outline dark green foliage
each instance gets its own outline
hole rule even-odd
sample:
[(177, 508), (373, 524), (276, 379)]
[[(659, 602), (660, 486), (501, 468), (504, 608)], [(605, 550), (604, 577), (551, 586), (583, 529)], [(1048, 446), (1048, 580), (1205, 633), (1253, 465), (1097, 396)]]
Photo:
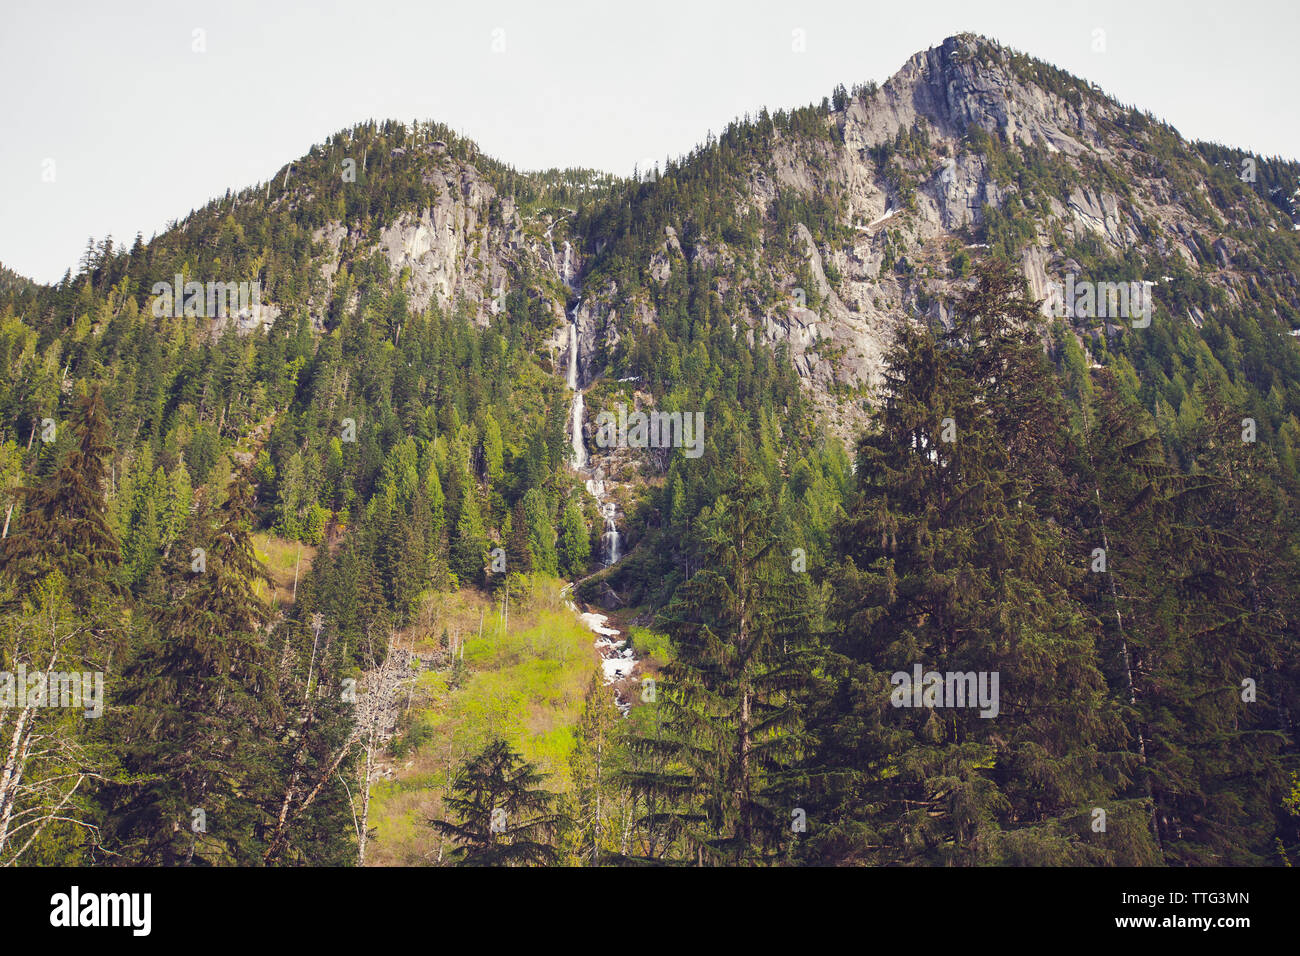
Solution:
[(430, 826), (457, 842), (450, 855), (459, 866), (509, 866), (554, 864), (558, 858), (554, 840), (567, 821), (555, 808), (555, 795), (543, 788), (544, 777), (501, 740), (495, 740), (459, 767), (452, 792), (445, 800), (455, 819), (430, 821)]
[(107, 461), (113, 449), (107, 444), (109, 425), (100, 390), (96, 387), (78, 400), (71, 424), (74, 444), (60, 459), (53, 473), (39, 484), (22, 489), (24, 504), (13, 536), (5, 540), (0, 557), (0, 568), (22, 590), (50, 571), (60, 571), (70, 585), (73, 602), (84, 612), (95, 598), (120, 593), (114, 574), (121, 561), (121, 544), (110, 523), (105, 494), (109, 483)]
[[(859, 492), (838, 535), (844, 562), (832, 573), (832, 702), (822, 708), (822, 758), (812, 766), (825, 783), (812, 840), (815, 851), (843, 859), (880, 862), (987, 863), (1097, 862), (1109, 856), (1089, 835), (1089, 809), (1111, 807), (1129, 762), (1119, 753), (1125, 734), (1100, 672), (1094, 621), (1070, 593), (1079, 563), (1052, 518), (1060, 488), (1065, 419), (1033, 331), (1035, 310), (1008, 271), (982, 271), (977, 286), (956, 306), (954, 327), (940, 339), (928, 331), (904, 329), (888, 360), (886, 393), (876, 426), (859, 445)], [(985, 707), (899, 708), (887, 681), (897, 671), (910, 676), (917, 664), (924, 671), (998, 675), (997, 710)], [(1133, 847), (1126, 862), (1141, 861), (1144, 851)]]
[(809, 663), (806, 610), (800, 606), (790, 572), (781, 562), (766, 491), (758, 480), (736, 480), (701, 517), (700, 530), (705, 560), (665, 610), (657, 626), (672, 638), (678, 656), (664, 671), (656, 730), (631, 741), (632, 750), (658, 758), (651, 768), (626, 773), (628, 785), (656, 810), (640, 822), (677, 840), (676, 858), (705, 865), (770, 861), (789, 847), (791, 814), (797, 802), (790, 771), (798, 753), (801, 728), (795, 693), (806, 682)]
[(202, 570), (176, 569), (168, 586), (170, 602), (157, 610), (142, 646), (123, 675), (122, 714), (117, 724), (123, 779), (105, 795), (114, 842), (131, 861), (146, 864), (208, 863), (253, 863), (258, 857), (253, 835), (259, 825), (258, 798), (274, 786), (270, 765), (272, 736), (279, 714), (278, 692), (264, 636), (270, 610), (253, 589), (267, 574), (254, 555), (249, 536), (252, 496), (247, 475), (235, 475), (228, 486), (226, 500), (214, 514), (200, 513), (192, 539), (207, 553)]
[[(590, 418), (621, 403), (705, 416), (700, 457), (664, 448), (616, 465), (625, 558), (577, 589), (591, 603), (612, 592), (638, 615), (657, 613), (675, 652), (657, 690), (612, 730), (608, 687), (595, 683), (573, 756), (576, 826), (569, 841), (547, 783), (499, 741), (464, 765), (442, 829), (465, 864), (555, 863), (562, 851), (598, 863), (1280, 864), (1300, 853), (1300, 819), (1288, 810), (1297, 765), (1300, 381), (1296, 164), (1183, 140), (1170, 128), (1023, 54), (966, 36), (952, 50), (958, 62), (998, 66), (1089, 117), (1122, 163), (1010, 141), (989, 124), (950, 142), (923, 119), (859, 154), (894, 208), (919, 208), (942, 156), (987, 170), (999, 200), (935, 259), (898, 220), (880, 233), (881, 268), (908, 288), (897, 341), (853, 466), (817, 405), (865, 410), (866, 389), (796, 372), (787, 347), (749, 336), (740, 316), (782, 318), (799, 288), (813, 314), (828, 308), (804, 238), (810, 236), (832, 290), (849, 302), (837, 263), (861, 238), (841, 184), (847, 124), (878, 95), (874, 86), (840, 87), (821, 105), (748, 117), (635, 182), (580, 169), (519, 174), (440, 124), (363, 123), (332, 138), (265, 184), (212, 202), (146, 243), (89, 242), (78, 271), (45, 288), (0, 269), (0, 420), (9, 534), (0, 546), (0, 626), (30, 643), (35, 620), (75, 635), (68, 648), (106, 671), (118, 709), (97, 727), (51, 723), (94, 757), (77, 814), (99, 827), (98, 845), (61, 820), (28, 859), (53, 862), (338, 864), (356, 862), (357, 714), (338, 689), (380, 668), (397, 629), (422, 625), (430, 592), (486, 587), (505, 613), (527, 573), (587, 578), (603, 523), (568, 463), (568, 392), (548, 346), (572, 290), (525, 256), (509, 259), (500, 311), (466, 298), (425, 307), (372, 244), (392, 221), (444, 201), (458, 163), (472, 163), (487, 192), (479, 227), (502, 228), (513, 205), (532, 244), (544, 222), (576, 250), (599, 331), (583, 369)], [(1154, 281), (1156, 320), (1145, 330), (1064, 319), (1044, 324), (1015, 274), (975, 261), (977, 239), (1013, 263), (1040, 246), (1049, 273)], [(283, 311), (270, 327), (243, 332), (152, 313), (149, 289), (179, 273), (257, 279)], [(1181, 211), (1177, 236), (1143, 214), (1130, 217), (1137, 241), (1120, 246), (1048, 218), (1081, 188), (1139, 210), (1137, 176), (1161, 181)], [(999, 712), (893, 707), (891, 676), (923, 669), (1000, 674)], [(274, 612), (252, 544), (257, 531), (315, 548), (315, 559)], [(976, 280), (932, 328), (933, 274)], [(337, 221), (349, 227), (328, 280), (315, 231)], [(58, 440), (35, 442), (46, 417), (58, 422)], [(505, 803), (507, 830), (493, 834), (490, 811)], [(798, 157), (800, 189), (785, 174), (786, 154)], [(358, 161), (355, 182), (337, 175), (345, 159)], [(1257, 181), (1241, 181), (1242, 160), (1254, 158)]]

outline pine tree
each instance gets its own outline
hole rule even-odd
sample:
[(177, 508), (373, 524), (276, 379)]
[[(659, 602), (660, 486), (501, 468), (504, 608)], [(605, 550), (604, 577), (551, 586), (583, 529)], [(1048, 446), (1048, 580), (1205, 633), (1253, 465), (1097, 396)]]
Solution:
[(269, 786), (271, 740), (279, 713), (276, 684), (264, 638), (271, 611), (256, 589), (270, 578), (256, 555), (248, 532), (252, 500), (251, 478), (246, 471), (233, 474), (223, 503), (214, 515), (200, 514), (193, 540), (206, 543), (173, 565), (176, 600), (154, 612), (147, 641), (123, 674), (123, 715), (118, 729), (124, 779), (108, 791), (110, 830), (127, 859), (148, 864), (251, 862), (257, 858), (255, 832), (261, 821), (258, 798)]
[(1230, 413), (1213, 386), (1197, 399), (1202, 411), (1190, 420), (1184, 439), (1194, 470), (1182, 474), (1167, 462), (1153, 422), (1135, 402), (1124, 397), (1112, 376), (1102, 376), (1088, 446), (1095, 486), (1094, 533), (1106, 543), (1107, 569), (1092, 598), (1114, 648), (1112, 668), (1142, 768), (1134, 795), (1148, 800), (1150, 825), (1166, 862), (1181, 864), (1258, 864), (1273, 854), (1272, 836), (1280, 824), (1275, 808), (1285, 780), (1276, 755), (1287, 739), (1287, 702), (1296, 698), (1295, 674), (1285, 668), (1286, 625), (1294, 599), (1284, 581), (1295, 577), (1295, 557), (1288, 550), (1287, 509), (1279, 495), (1276, 462), (1266, 447), (1242, 440), (1241, 417)]
[(36, 485), (19, 489), (24, 500), (21, 514), (15, 518), (15, 528), (0, 550), (0, 569), (15, 582), (21, 595), (49, 571), (59, 570), (67, 580), (73, 605), (83, 613), (97, 597), (106, 598), (123, 593), (115, 575), (121, 562), (121, 544), (111, 524), (105, 495), (110, 483), (106, 461), (113, 452), (108, 442), (109, 424), (100, 389), (96, 386), (78, 399), (71, 423), (76, 442), (49, 477)]
[[(953, 329), (941, 341), (926, 329), (903, 329), (887, 357), (884, 402), (859, 449), (857, 495), (838, 534), (839, 565), (833, 573), (831, 703), (815, 718), (822, 747), (811, 771), (823, 786), (809, 824), (813, 843), (843, 858), (880, 862), (1023, 863), (1100, 859), (1105, 851), (1089, 838), (1089, 808), (1115, 808), (1113, 779), (1124, 771), (1119, 717), (1108, 704), (1095, 645), (1095, 624), (1069, 591), (1081, 560), (1038, 507), (1052, 504), (1044, 492), (1065, 480), (1057, 468), (1065, 423), (1050, 398), (1053, 385), (1039, 350), (1029, 349), (1024, 293), (999, 270), (981, 273), (974, 288), (955, 308)], [(999, 687), (992, 707), (938, 706), (908, 685), (917, 665), (924, 672), (971, 674)]]
[(555, 841), (566, 820), (555, 810), (556, 796), (543, 788), (544, 776), (522, 758), (503, 740), (497, 738), (459, 767), (451, 792), (444, 800), (454, 819), (429, 821), (432, 828), (457, 841), (458, 845), (450, 855), (458, 866), (506, 866), (555, 864), (559, 859)]
[(584, 519), (578, 502), (571, 500), (564, 509), (559, 542), (560, 572), (575, 580), (585, 575), (590, 562), (590, 531)]
[(790, 791), (801, 731), (796, 695), (807, 679), (810, 662), (803, 643), (802, 609), (795, 606), (790, 579), (778, 561), (767, 489), (753, 477), (736, 480), (701, 517), (703, 555), (699, 570), (681, 588), (657, 624), (673, 641), (679, 657), (665, 668), (658, 692), (664, 719), (654, 734), (642, 734), (629, 743), (636, 752), (660, 759), (657, 768), (629, 771), (625, 778), (647, 807), (661, 802), (653, 824), (683, 837), (683, 859), (702, 864), (769, 861), (782, 851), (797, 797)]
[(487, 558), (488, 544), (475, 495), (471, 487), (466, 493), (460, 504), (460, 510), (451, 544), (450, 565), (452, 571), (463, 585), (476, 585), (482, 581)]
[(1186, 437), (1186, 449), (1194, 464), (1189, 485), (1174, 500), (1179, 543), (1169, 580), (1175, 584), (1180, 614), (1176, 632), (1187, 647), (1175, 673), (1164, 672), (1159, 683), (1169, 688), (1186, 687), (1176, 727), (1197, 783), (1183, 784), (1185, 770), (1180, 765), (1178, 786), (1158, 787), (1167, 861), (1258, 866), (1275, 856), (1274, 836), (1284, 824), (1277, 809), (1288, 782), (1280, 756), (1288, 745), (1289, 708), (1300, 698), (1294, 667), (1287, 671), (1288, 621), (1293, 620), (1297, 604), (1292, 583), (1300, 579), (1293, 520), (1283, 496), (1276, 458), (1267, 443), (1243, 440), (1242, 416), (1230, 410), (1215, 385), (1205, 384), (1194, 392), (1205, 411), (1200, 426)]
[(612, 691), (594, 673), (584, 697), (583, 710), (575, 730), (575, 745), (569, 760), (573, 784), (572, 803), (573, 837), (576, 843), (576, 855), (580, 861), (594, 865), (602, 863), (615, 849), (616, 812), (623, 801), (616, 781), (623, 749), (619, 737), (620, 719)]
[(553, 576), (558, 573), (558, 562), (556, 550), (557, 537), (549, 515), (544, 494), (539, 489), (533, 488), (523, 495), (521, 513), (524, 523), (531, 566), (534, 571)]

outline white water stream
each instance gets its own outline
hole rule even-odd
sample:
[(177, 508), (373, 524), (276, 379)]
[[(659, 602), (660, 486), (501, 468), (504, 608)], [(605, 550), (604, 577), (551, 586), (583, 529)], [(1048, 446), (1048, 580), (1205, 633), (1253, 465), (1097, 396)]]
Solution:
[(605, 530), (602, 536), (602, 540), (604, 552), (604, 561), (607, 566), (617, 563), (621, 557), (621, 535), (617, 528), (615, 519), (616, 511), (613, 502), (607, 502), (601, 504), (601, 512), (605, 520)]
[[(624, 717), (630, 712), (630, 705), (617, 685), (632, 677), (638, 663), (632, 650), (620, 636), (620, 631), (609, 626), (608, 618), (603, 614), (579, 611), (570, 594), (573, 584), (564, 588), (565, 604), (597, 638), (594, 645), (601, 655), (604, 680), (607, 685), (615, 685), (615, 702)], [(567, 384), (573, 393), (570, 418), (572, 458), (571, 462), (576, 471), (588, 475), (589, 460), (584, 438), (585, 403), (579, 375), (580, 343), (578, 320), (578, 301), (574, 302), (569, 318)], [(617, 505), (606, 498), (605, 484), (603, 478), (587, 476), (585, 482), (586, 489), (596, 500), (605, 525), (602, 535), (602, 561), (608, 567), (622, 558), (622, 538), (617, 526)], [(570, 288), (571, 246), (565, 240), (563, 261), (560, 271), (562, 282)], [(554, 262), (554, 244), (551, 248)]]
[[(579, 350), (580, 340), (577, 321), (577, 305), (575, 302), (569, 326), (569, 359), (566, 383), (573, 392), (570, 419), (572, 458), (572, 467), (581, 472), (585, 472), (589, 463), (583, 432), (585, 409), (584, 395), (579, 383)], [(602, 539), (602, 561), (607, 566), (614, 564), (622, 557), (622, 545), (621, 534), (617, 526), (617, 507), (615, 503), (606, 499), (603, 480), (588, 478), (586, 485), (588, 491), (597, 499), (599, 510), (605, 523)]]
[(572, 463), (574, 468), (580, 471), (586, 468), (588, 461), (588, 455), (585, 446), (583, 431), (585, 412), (583, 391), (579, 388), (577, 375), (579, 338), (576, 320), (569, 324), (569, 349), (570, 357), (567, 383), (573, 394), (570, 417), (571, 432)]
[[(593, 645), (601, 655), (602, 674), (606, 685), (616, 685), (634, 676), (638, 663), (632, 648), (628, 647), (626, 639), (622, 639), (619, 630), (609, 626), (609, 619), (603, 614), (579, 611), (569, 594), (573, 585), (569, 584), (562, 591), (566, 605), (597, 638)], [(618, 687), (615, 687), (615, 702), (622, 715), (627, 716), (630, 711), (630, 705)]]

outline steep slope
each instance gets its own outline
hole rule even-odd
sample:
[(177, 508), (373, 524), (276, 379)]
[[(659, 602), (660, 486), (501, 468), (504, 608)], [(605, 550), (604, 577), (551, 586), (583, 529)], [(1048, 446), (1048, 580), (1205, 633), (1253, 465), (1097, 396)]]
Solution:
[[(886, 84), (839, 91), (824, 110), (749, 117), (657, 180), (623, 194), (626, 209), (598, 210), (590, 229), (596, 254), (582, 315), (594, 351), (672, 308), (674, 276), (703, 277), (750, 336), (786, 346), (802, 380), (832, 419), (850, 412), (835, 385), (870, 385), (878, 373), (881, 348), (900, 317), (943, 314), (942, 298), (962, 278), (971, 259), (988, 248), (1017, 262), (1040, 298), (1071, 274), (1085, 281), (1152, 281), (1159, 324), (1203, 324), (1212, 309), (1230, 326), (1249, 317), (1275, 349), (1289, 347), (1282, 337), (1300, 322), (1299, 260), (1288, 200), (1300, 173), (1295, 163), (1251, 158), (1252, 183), (1240, 180), (1246, 154), (1185, 143), (1174, 130), (1103, 95), (1084, 81), (980, 38), (962, 35), (915, 56)], [(708, 206), (679, 201), (701, 164), (712, 167)], [(1123, 329), (1081, 317), (1075, 328), (1094, 348)]]
[[(583, 201), (588, 193), (608, 185), (613, 178), (585, 169), (521, 175), (478, 153), (477, 147), (440, 124), (369, 123), (344, 131), (277, 172), (266, 183), (220, 199), (192, 212), (151, 243), (118, 249), (115, 258), (142, 259), (140, 274), (174, 267), (201, 281), (260, 281), (264, 307), (257, 321), (244, 321), (242, 326), (270, 325), (280, 313), (303, 308), (317, 330), (331, 328), (357, 307), (355, 272), (379, 269), (404, 291), (413, 310), (422, 311), (434, 305), (448, 313), (457, 307), (484, 326), (489, 316), (504, 310), (504, 297), (525, 291), (560, 319), (565, 294), (557, 280), (561, 265), (553, 246), (564, 239), (562, 225), (553, 240), (549, 230), (561, 204)], [(107, 262), (95, 266), (97, 285), (106, 282), (113, 267)]]
[[(568, 464), (573, 415), (559, 404), (570, 367), (585, 407), (585, 473), (601, 491), (601, 510), (618, 515), (629, 545), (669, 526), (673, 494), (695, 509), (710, 495), (691, 484), (734, 454), (736, 439), (713, 440), (740, 423), (772, 449), (852, 441), (867, 413), (885, 349), (901, 322), (945, 319), (947, 297), (962, 285), (975, 258), (996, 254), (1017, 263), (1048, 314), (1067, 286), (1121, 282), (1151, 293), (1152, 323), (1143, 327), (1084, 308), (1059, 326), (1046, 314), (1042, 334), (1053, 353), (1133, 372), (1170, 442), (1192, 369), (1206, 369), (1239, 389), (1238, 401), (1291, 462), (1300, 439), (1300, 358), (1292, 332), (1300, 323), (1300, 258), (1291, 205), (1300, 166), (1211, 145), (1187, 143), (1172, 129), (1070, 75), (982, 38), (962, 34), (913, 57), (886, 83), (838, 89), (820, 105), (747, 117), (683, 158), (632, 182), (582, 169), (519, 174), (441, 124), (365, 123), (333, 137), (258, 186), (212, 202), (151, 242), (90, 253), (83, 276), (40, 294), (80, 330), (102, 299), (102, 316), (149, 308), (159, 281), (258, 282), (265, 307), (186, 326), (185, 337), (280, 325), (310, 355), (311, 341), (349, 321), (400, 348), (407, 316), (437, 313), (507, 337), (549, 376), (551, 468)], [(706, 467), (688, 469), (670, 450), (604, 446), (595, 423), (620, 407), (704, 413)], [(59, 384), (48, 367), (32, 375), (11, 416), (27, 429)], [(69, 381), (108, 320), (97, 317), (76, 336), (85, 343), (62, 360)], [(268, 406), (228, 422), (225, 401), (219, 430), (232, 442), (272, 411)], [(37, 290), (18, 284), (7, 295), (16, 313), (41, 314)], [(593, 556), (600, 557), (605, 522), (588, 498)], [(522, 431), (506, 440), (507, 465), (529, 441)], [(273, 459), (308, 439), (272, 439)]]

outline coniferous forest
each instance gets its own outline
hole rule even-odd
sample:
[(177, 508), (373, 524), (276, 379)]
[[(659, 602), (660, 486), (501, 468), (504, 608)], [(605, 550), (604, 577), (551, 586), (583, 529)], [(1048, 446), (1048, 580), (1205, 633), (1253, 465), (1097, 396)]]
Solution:
[[(438, 122), (364, 121), (250, 187), (210, 201), (151, 238), (88, 240), (82, 260), (53, 285), (0, 274), (0, 817), (0, 864), (26, 866), (1290, 866), (1300, 861), (1300, 248), (1293, 202), (1300, 164), (1200, 142), (1064, 72), (985, 39), (962, 35), (916, 57), (890, 83), (837, 89), (820, 104), (741, 118), (688, 154), (625, 179), (587, 169), (517, 171)], [(1088, 120), (1069, 128), (1044, 107), (1041, 138), (1024, 140), (978, 97), (903, 116), (901, 91), (939, 71), (953, 89), (991, 75)], [(1067, 275), (1152, 296), (1144, 317), (1051, 308), (1048, 289)], [(210, 283), (258, 282), (259, 304), (213, 316)], [(671, 443), (637, 437), (635, 415), (654, 412)], [(953, 181), (977, 200), (949, 205)]]

